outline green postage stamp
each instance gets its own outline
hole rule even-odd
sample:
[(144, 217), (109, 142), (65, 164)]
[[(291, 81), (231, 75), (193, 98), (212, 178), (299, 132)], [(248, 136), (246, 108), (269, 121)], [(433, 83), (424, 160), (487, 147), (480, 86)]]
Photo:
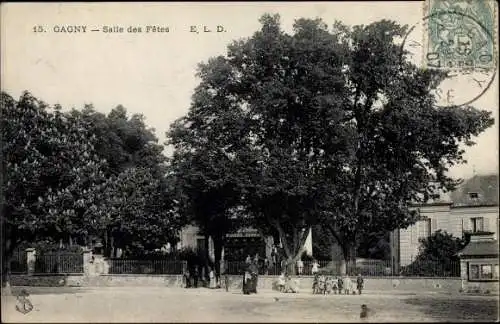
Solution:
[(495, 1), (491, 0), (428, 0), (425, 3), (424, 12), (427, 27), (424, 31), (424, 63), (428, 68), (463, 70), (488, 70), (496, 68), (496, 31), (497, 13)]

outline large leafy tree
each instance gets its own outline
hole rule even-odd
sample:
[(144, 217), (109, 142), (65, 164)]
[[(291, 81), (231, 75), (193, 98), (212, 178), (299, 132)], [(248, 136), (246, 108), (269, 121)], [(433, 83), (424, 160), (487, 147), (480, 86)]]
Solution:
[[(1, 107), (2, 197), (1, 211), (2, 231), (2, 264), (7, 267), (13, 251), (21, 242), (49, 238), (55, 240), (72, 238), (82, 241), (89, 231), (84, 216), (88, 208), (94, 204), (90, 192), (105, 180), (102, 170), (104, 162), (96, 153), (94, 147), (96, 139), (89, 131), (89, 125), (82, 119), (62, 113), (60, 107), (51, 108), (27, 92), (17, 101), (2, 91), (1, 96)], [(9, 269), (2, 269), (6, 274)]]
[(343, 91), (344, 79), (342, 73), (342, 48), (336, 46), (335, 38), (326, 31), (320, 21), (300, 19), (295, 22), (293, 35), (288, 35), (281, 30), (278, 16), (265, 16), (261, 18), (262, 27), (251, 39), (233, 43), (228, 49), (228, 61), (239, 78), (234, 92), (247, 106), (246, 120), (247, 135), (252, 141), (252, 162), (256, 167), (247, 170), (246, 206), (253, 216), (255, 227), (277, 232), (290, 265), (301, 256), (309, 228), (317, 222), (321, 198), (325, 194), (323, 168), (328, 157), (331, 166), (337, 166), (334, 162), (342, 158), (344, 151), (339, 150), (339, 154), (325, 157), (323, 146), (328, 142), (341, 148), (347, 145), (345, 138), (331, 123), (343, 117), (330, 107), (343, 104), (336, 98), (328, 97), (329, 93)]
[[(220, 109), (211, 118), (216, 120), (221, 112), (237, 112), (244, 121), (243, 130), (237, 133), (246, 138), (241, 150), (235, 150), (235, 161), (246, 161), (246, 167), (241, 169), (242, 196), (256, 228), (277, 230), (290, 262), (300, 257), (307, 230), (312, 224), (321, 224), (341, 247), (346, 262), (353, 261), (361, 237), (366, 234), (406, 227), (415, 222), (417, 215), (409, 209), (409, 202), (424, 202), (437, 196), (439, 190), (453, 190), (459, 181), (446, 175), (450, 166), (465, 162), (460, 144), (473, 145), (472, 139), (493, 124), (490, 113), (467, 106), (442, 108), (436, 106), (432, 92), (447, 75), (443, 72), (421, 69), (411, 63), (399, 41), (406, 35), (407, 27), (384, 20), (365, 26), (349, 27), (336, 22), (331, 32), (322, 20), (297, 19), (292, 35), (282, 32), (278, 16), (265, 15), (261, 18), (262, 28), (250, 38), (235, 42), (228, 47), (227, 57), (218, 59), (225, 75), (211, 93), (220, 94), (216, 102), (210, 96), (207, 101)], [(224, 119), (226, 129), (242, 123)], [(201, 148), (211, 143), (200, 143)]]
[[(93, 216), (91, 223), (92, 228), (95, 233), (104, 233), (105, 246), (124, 249), (128, 250), (133, 255), (140, 255), (146, 251), (151, 251), (161, 247), (167, 243), (175, 244), (178, 239), (178, 233), (182, 224), (175, 198), (173, 185), (168, 178), (156, 178), (150, 168), (132, 168), (127, 169), (115, 176), (111, 176), (99, 189), (94, 191), (95, 200), (99, 202), (91, 207), (90, 212)], [(107, 254), (113, 256), (113, 251), (109, 250)]]
[[(407, 29), (389, 21), (382, 21), (368, 25), (350, 28), (337, 24), (334, 31), (342, 45), (348, 49), (343, 61), (346, 81), (343, 95), (348, 103), (342, 106), (346, 119), (334, 127), (346, 129), (352, 138), (342, 167), (330, 179), (331, 197), (327, 200), (321, 221), (342, 247), (346, 261), (354, 259), (360, 238), (368, 233), (407, 227), (416, 220), (417, 214), (409, 209), (409, 202), (426, 202), (430, 198), (438, 197), (438, 191), (452, 191), (460, 181), (447, 176), (448, 167), (465, 162), (460, 144), (473, 145), (472, 139), (494, 123), (489, 113), (470, 107), (437, 107), (432, 92), (446, 76), (443, 72), (420, 69), (410, 63), (403, 49), (395, 40), (403, 38)], [(338, 153), (338, 147), (330, 147), (325, 147), (326, 156)]]
[(107, 161), (106, 167), (104, 171), (106, 176), (117, 175), (128, 168), (134, 167), (148, 168), (155, 171), (155, 176), (161, 177), (166, 171), (165, 166), (166, 158), (163, 152), (164, 146), (159, 144), (154, 129), (147, 127), (144, 116), (140, 114), (132, 114), (130, 117), (126, 109), (120, 105), (113, 109), (106, 115), (95, 110), (92, 105), (86, 105), (81, 111), (74, 109), (71, 112), (72, 115), (80, 117), (89, 123), (92, 132), (98, 140), (95, 148), (98, 154)]
[[(71, 116), (77, 116), (89, 123), (91, 132), (97, 140), (95, 147), (97, 155), (106, 160), (107, 164), (103, 170), (106, 178), (106, 182), (96, 195), (100, 205), (93, 207), (92, 213), (100, 221), (94, 220), (93, 235), (101, 236), (104, 241), (106, 255), (112, 255), (116, 248), (125, 248), (134, 249), (136, 254), (141, 248), (146, 249), (155, 248), (167, 243), (175, 243), (178, 232), (178, 220), (174, 214), (173, 187), (169, 184), (170, 180), (166, 177), (167, 168), (165, 155), (163, 153), (163, 145), (159, 144), (153, 129), (147, 127), (144, 116), (139, 114), (128, 115), (126, 109), (121, 105), (116, 107), (107, 115), (96, 111), (91, 105), (86, 105), (83, 110), (71, 110)], [(136, 215), (138, 219), (149, 218), (149, 225), (130, 220), (131, 215)], [(150, 238), (145, 231), (146, 226), (151, 226), (150, 234), (156, 237), (148, 242)], [(117, 227), (125, 227), (128, 229), (118, 230)], [(158, 207), (157, 211), (152, 206)]]
[[(208, 238), (213, 238), (216, 269), (216, 273), (220, 273), (219, 269), (222, 251), (225, 243), (226, 234), (233, 231), (241, 226), (241, 222), (236, 222), (241, 194), (241, 170), (244, 166), (245, 161), (241, 159), (243, 150), (246, 145), (246, 137), (242, 134), (244, 121), (241, 108), (236, 100), (231, 100), (226, 89), (232, 81), (229, 77), (230, 68), (223, 58), (215, 58), (204, 64), (200, 64), (198, 70), (198, 77), (202, 79), (192, 98), (192, 104), (187, 115), (173, 123), (168, 134), (169, 144), (173, 145), (174, 151), (171, 167), (175, 177), (180, 200), (182, 204), (184, 213), (192, 223), (197, 225), (206, 238), (205, 252), (208, 253)], [(237, 149), (241, 154), (236, 156)]]

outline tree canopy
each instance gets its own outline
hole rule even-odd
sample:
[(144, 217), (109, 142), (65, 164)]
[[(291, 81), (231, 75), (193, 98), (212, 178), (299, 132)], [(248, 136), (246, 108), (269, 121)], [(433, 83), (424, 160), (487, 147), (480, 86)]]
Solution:
[[(290, 262), (299, 257), (309, 227), (320, 223), (342, 247), (346, 261), (355, 257), (357, 244), (366, 233), (404, 228), (416, 221), (416, 215), (409, 207), (409, 202), (424, 202), (438, 195), (439, 190), (452, 190), (459, 182), (447, 174), (448, 167), (465, 162), (460, 144), (473, 145), (472, 139), (494, 123), (489, 113), (469, 106), (443, 108), (436, 106), (432, 92), (446, 76), (444, 72), (419, 68), (411, 63), (400, 43), (408, 28), (391, 21), (383, 20), (367, 25), (349, 27), (337, 22), (330, 28), (320, 19), (297, 19), (290, 35), (282, 30), (278, 15), (263, 15), (260, 28), (251, 38), (236, 41), (229, 45), (226, 55), (210, 59), (202, 68), (200, 86), (196, 90), (187, 123), (181, 129), (188, 129), (197, 144), (189, 147), (189, 154), (196, 154), (212, 168), (226, 160), (232, 162), (221, 170), (219, 181), (224, 184), (229, 174), (240, 185), (241, 201), (253, 226), (267, 232), (271, 229), (277, 231)], [(208, 157), (223, 149), (224, 154), (213, 160)], [(190, 167), (196, 170), (198, 162), (192, 161)]]
[(17, 245), (24, 241), (34, 242), (47, 239), (85, 245), (92, 235), (116, 239), (117, 247), (128, 247), (139, 249), (157, 248), (168, 242), (176, 243), (181, 223), (174, 195), (175, 190), (171, 177), (167, 177), (165, 157), (152, 129), (147, 128), (141, 115), (127, 116), (124, 107), (117, 107), (107, 116), (97, 112), (89, 105), (81, 111), (63, 112), (60, 106), (50, 107), (26, 91), (17, 101), (3, 91), (1, 95), (2, 161), (2, 201), (3, 255), (6, 262)]
[(88, 124), (83, 120), (63, 113), (58, 105), (52, 109), (29, 93), (24, 93), (18, 101), (2, 91), (1, 100), (2, 191), (2, 210), (1, 217), (3, 234), (2, 245), (5, 265), (14, 248), (20, 243), (26, 240), (33, 241), (48, 237), (55, 240), (68, 238), (83, 239), (88, 232), (84, 215), (89, 207), (95, 203), (89, 194), (92, 189), (98, 187), (105, 179), (101, 168), (106, 162), (96, 154), (95, 147), (96, 138), (89, 132)]

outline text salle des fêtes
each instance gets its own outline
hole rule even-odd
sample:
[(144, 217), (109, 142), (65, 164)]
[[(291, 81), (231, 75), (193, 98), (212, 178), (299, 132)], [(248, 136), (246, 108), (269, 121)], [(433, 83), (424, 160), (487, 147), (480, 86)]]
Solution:
[[(168, 33), (174, 29), (169, 26), (152, 25), (134, 26), (107, 25), (103, 25), (99, 27), (90, 27), (86, 25), (54, 25), (51, 30), (55, 33), (64, 33), (69, 34), (93, 32), (114, 33)], [(175, 29), (184, 30), (193, 33), (225, 32), (227, 30), (221, 25), (212, 26), (200, 25), (189, 25), (182, 28), (177, 28)], [(38, 26), (37, 26), (38, 32), (45, 31)]]

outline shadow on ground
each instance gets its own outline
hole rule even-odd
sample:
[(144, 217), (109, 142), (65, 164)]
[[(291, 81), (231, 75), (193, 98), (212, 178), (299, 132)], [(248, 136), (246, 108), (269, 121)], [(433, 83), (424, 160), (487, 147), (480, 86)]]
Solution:
[(466, 299), (455, 299), (420, 297), (412, 297), (405, 299), (405, 303), (414, 306), (421, 307), (420, 311), (433, 318), (439, 320), (468, 321), (498, 321), (498, 299), (488, 298)]

